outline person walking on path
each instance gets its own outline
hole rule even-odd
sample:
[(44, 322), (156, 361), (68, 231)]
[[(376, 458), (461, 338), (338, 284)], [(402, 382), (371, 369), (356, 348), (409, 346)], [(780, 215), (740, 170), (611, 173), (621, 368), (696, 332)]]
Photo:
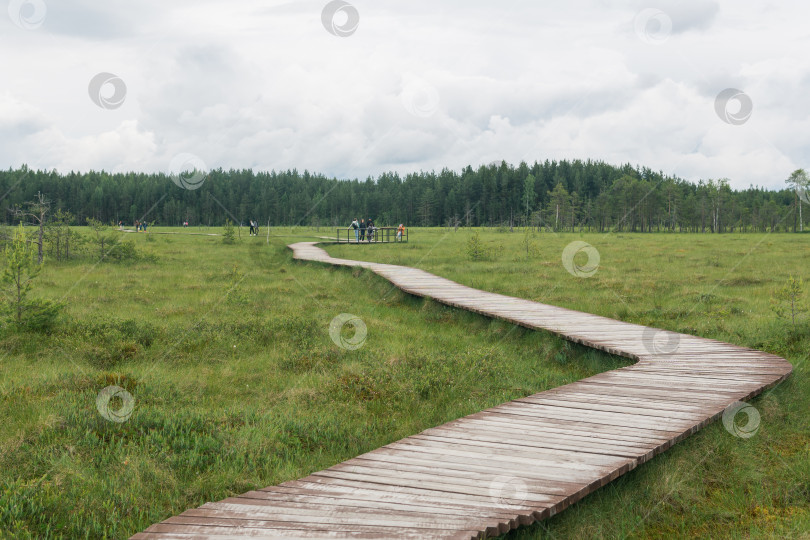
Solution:
[(402, 241), (402, 236), (404, 232), (404, 224), (401, 223), (398, 228), (397, 231), (396, 236), (396, 240), (400, 242)]
[(359, 225), (360, 237), (360, 241), (364, 241), (365, 239), (367, 226), (365, 220), (361, 218), (360, 224)]
[(359, 243), (359, 225), (357, 221), (357, 218), (354, 218), (354, 219), (350, 225), (350, 228), (354, 229), (356, 243)]

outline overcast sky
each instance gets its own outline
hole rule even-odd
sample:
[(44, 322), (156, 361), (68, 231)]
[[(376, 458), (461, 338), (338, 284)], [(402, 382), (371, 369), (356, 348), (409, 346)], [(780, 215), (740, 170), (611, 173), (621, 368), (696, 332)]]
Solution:
[(441, 2), (361, 0), (348, 2), (259, 0), (3, 0), (9, 10), (0, 13), (0, 166), (69, 170), (168, 171), (190, 162), (211, 168), (304, 169), (342, 178), (479, 165), (502, 160), (512, 163), (550, 159), (597, 159), (616, 164), (630, 162), (692, 180), (727, 177), (737, 189), (755, 185), (780, 189), (791, 170), (810, 166), (810, 4), (802, 1), (649, 1), (574, 0), (566, 2), (445, 0)]

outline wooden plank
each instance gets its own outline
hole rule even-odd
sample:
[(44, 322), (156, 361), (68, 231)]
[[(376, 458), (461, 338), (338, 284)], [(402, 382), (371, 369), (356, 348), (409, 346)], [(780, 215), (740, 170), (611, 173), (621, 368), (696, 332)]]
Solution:
[(516, 517), (506, 509), (492, 506), (492, 499), (457, 497), (449, 498), (441, 492), (407, 489), (391, 490), (389, 485), (382, 483), (365, 483), (348, 479), (311, 476), (304, 481), (287, 482), (278, 486), (270, 486), (258, 491), (265, 492), (270, 499), (278, 495), (299, 494), (312, 494), (319, 496), (339, 497), (354, 500), (371, 500), (389, 502), (409, 507), (426, 504), (449, 510), (454, 510), (461, 514), (472, 512), (482, 515), (492, 515), (501, 519)]
[(631, 434), (619, 433), (602, 425), (573, 423), (552, 419), (545, 421), (541, 419), (530, 419), (528, 423), (520, 422), (507, 415), (500, 415), (494, 416), (483, 413), (475, 417), (466, 417), (453, 422), (480, 428), (483, 431), (496, 431), (510, 437), (512, 433), (529, 433), (533, 436), (548, 437), (552, 440), (558, 439), (573, 442), (580, 440), (596, 442), (614, 443), (629, 447), (646, 448), (667, 440), (666, 436), (652, 437)]
[[(213, 538), (217, 536), (236, 537), (267, 537), (311, 539), (316, 538), (359, 538), (364, 539), (387, 538), (424, 538), (427, 531), (423, 529), (415, 529), (404, 531), (389, 527), (361, 526), (356, 526), (353, 531), (332, 531), (319, 527), (307, 527), (291, 523), (288, 528), (262, 528), (243, 526), (230, 526), (226, 524), (216, 524), (200, 519), (201, 523), (180, 523), (169, 521), (176, 518), (170, 518), (164, 522), (152, 526), (143, 532), (151, 533), (190, 534), (198, 538)], [(471, 531), (443, 530), (435, 529), (429, 531), (431, 536), (437, 538), (473, 538), (478, 531)]]
[(399, 528), (405, 527), (430, 530), (434, 529), (445, 530), (464, 529), (468, 525), (474, 525), (475, 529), (483, 530), (492, 535), (504, 534), (512, 529), (507, 523), (500, 524), (496, 521), (475, 516), (466, 516), (459, 518), (394, 511), (381, 512), (373, 510), (362, 512), (347, 510), (328, 513), (321, 510), (309, 510), (294, 512), (295, 509), (281, 508), (263, 510), (250, 506), (220, 503), (217, 508), (207, 504), (199, 508), (188, 510), (179, 516), (167, 520), (168, 523), (212, 524), (221, 525), (246, 526), (269, 529), (289, 527), (289, 523), (293, 523), (336, 531), (352, 530), (358, 525)]
[(520, 429), (515, 426), (492, 422), (486, 423), (480, 421), (472, 424), (455, 422), (422, 433), (427, 435), (450, 436), (454, 435), (460, 438), (472, 438), (500, 442), (506, 441), (511, 444), (550, 449), (556, 449), (560, 446), (573, 445), (579, 447), (580, 442), (587, 447), (633, 451), (643, 450), (650, 447), (650, 442), (628, 441), (621, 441), (609, 438), (600, 438), (589, 435), (581, 435), (571, 431), (562, 432), (545, 429)]
[(322, 506), (327, 509), (360, 508), (377, 511), (415, 512), (442, 516), (455, 517), (473, 512), (480, 517), (517, 524), (512, 515), (500, 509), (476, 508), (449, 504), (441, 501), (418, 505), (406, 502), (379, 500), (374, 493), (368, 493), (357, 490), (350, 492), (327, 492), (298, 488), (276, 487), (277, 489), (265, 491), (255, 491), (226, 499), (217, 503), (209, 503), (205, 506), (223, 503), (275, 507), (317, 509)]

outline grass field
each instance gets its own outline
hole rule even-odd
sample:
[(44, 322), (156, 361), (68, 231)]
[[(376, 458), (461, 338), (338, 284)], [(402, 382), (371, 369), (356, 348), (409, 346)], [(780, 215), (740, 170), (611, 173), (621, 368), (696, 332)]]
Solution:
[[(124, 537), (188, 508), (252, 489), (297, 478), (410, 434), (493, 405), (625, 365), (629, 361), (568, 344), (557, 338), (408, 296), (368, 272), (293, 261), (285, 244), (332, 234), (330, 230), (275, 228), (269, 238), (243, 236), (235, 245), (223, 245), (221, 237), (155, 233), (189, 231), (156, 228), (149, 234), (127, 235), (148, 258), (138, 262), (94, 264), (90, 261), (47, 264), (34, 293), (68, 304), (60, 324), (48, 335), (3, 331), (0, 346), (0, 530), (13, 537)], [(795, 329), (774, 315), (769, 301), (790, 274), (807, 278), (808, 237), (793, 235), (566, 235), (481, 232), (485, 260), (471, 261), (466, 253), (470, 232), (413, 229), (408, 245), (329, 246), (332, 255), (416, 266), (474, 287), (759, 348), (785, 356), (797, 367), (792, 378), (753, 402), (761, 414), (760, 430), (750, 439), (736, 438), (717, 423), (543, 524), (514, 533), (514, 538), (653, 537), (798, 537), (810, 530), (810, 394), (805, 373), (809, 331), (805, 321)], [(572, 241), (587, 241), (600, 252), (599, 268), (591, 278), (577, 278), (564, 269), (560, 255)], [(354, 351), (338, 348), (329, 336), (330, 321), (343, 312), (357, 315), (369, 330), (364, 346)], [(124, 387), (134, 398), (131, 417), (121, 423), (107, 420), (96, 410), (98, 393), (110, 384)]]

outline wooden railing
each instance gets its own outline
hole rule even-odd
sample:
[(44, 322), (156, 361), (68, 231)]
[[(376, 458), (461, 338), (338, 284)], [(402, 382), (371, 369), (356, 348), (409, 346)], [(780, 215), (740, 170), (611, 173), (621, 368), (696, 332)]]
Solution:
[(348, 228), (338, 228), (336, 232), (336, 239), (338, 243), (385, 243), (408, 242), (408, 230), (406, 227), (399, 236), (397, 227), (382, 227), (370, 229), (354, 229), (350, 227)]

